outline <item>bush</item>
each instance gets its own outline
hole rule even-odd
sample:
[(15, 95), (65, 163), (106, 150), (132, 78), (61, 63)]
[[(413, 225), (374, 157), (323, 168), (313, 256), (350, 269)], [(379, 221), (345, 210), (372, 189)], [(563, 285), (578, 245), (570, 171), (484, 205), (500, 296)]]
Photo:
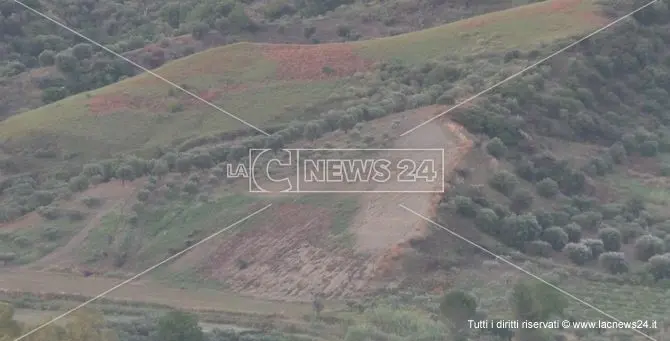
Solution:
[(617, 274), (624, 273), (628, 271), (628, 265), (625, 259), (624, 253), (620, 252), (605, 252), (599, 256), (599, 262), (604, 269), (613, 274)]
[(468, 197), (460, 196), (456, 196), (454, 199), (455, 208), (457, 213), (466, 217), (475, 217), (477, 212), (475, 203)]
[(507, 148), (503, 141), (500, 138), (496, 137), (487, 142), (486, 149), (489, 154), (498, 159), (502, 158), (507, 152)]
[(552, 198), (556, 196), (559, 192), (559, 186), (557, 182), (550, 178), (546, 178), (536, 183), (536, 190), (539, 195), (546, 198)]
[(579, 225), (574, 223), (570, 223), (570, 224), (564, 226), (563, 228), (566, 233), (568, 237), (568, 241), (571, 243), (577, 243), (580, 241), (581, 237), (581, 228)]
[(599, 256), (606, 251), (604, 247), (603, 241), (599, 239), (585, 239), (581, 242), (590, 249), (591, 257), (589, 258), (594, 259), (598, 259)]
[(532, 204), (533, 200), (532, 194), (527, 190), (523, 189), (515, 190), (511, 196), (511, 203), (510, 207), (513, 211), (518, 213), (526, 210), (530, 208)]
[(149, 199), (150, 193), (148, 190), (142, 189), (144, 190), (140, 190), (137, 195), (137, 199), (142, 202), (146, 202)]
[(500, 236), (503, 242), (508, 245), (522, 250), (526, 243), (534, 240), (538, 238), (542, 232), (542, 228), (537, 221), (534, 215), (530, 214), (524, 214), (522, 215), (512, 215), (505, 218), (502, 223), (502, 228), (504, 229)]
[(498, 191), (507, 196), (511, 194), (515, 188), (519, 185), (519, 181), (515, 175), (509, 172), (505, 171), (499, 171), (490, 179), (489, 183), (491, 187)]
[(591, 250), (586, 245), (582, 244), (572, 243), (568, 243), (564, 249), (567, 253), (570, 260), (575, 264), (579, 265), (583, 265), (591, 259)]
[(89, 208), (93, 208), (98, 207), (101, 205), (102, 201), (100, 198), (86, 196), (82, 198), (81, 197), (81, 202), (86, 206)]
[(605, 251), (619, 251), (621, 247), (622, 243), (622, 239), (621, 234), (619, 230), (611, 227), (607, 227), (599, 230), (598, 233), (599, 238), (603, 241), (603, 246), (604, 244)]
[(659, 254), (663, 253), (665, 249), (665, 245), (663, 240), (657, 237), (650, 235), (644, 235), (637, 239), (635, 245), (635, 255), (638, 260), (644, 261), (648, 261), (652, 257)]
[(657, 280), (670, 278), (670, 252), (662, 255), (656, 255), (650, 258), (648, 262), (648, 270), (653, 276)]
[(549, 243), (555, 251), (560, 251), (568, 244), (569, 240), (568, 234), (562, 228), (557, 226), (553, 226), (543, 231), (541, 237), (542, 240)]
[(640, 144), (639, 151), (642, 156), (651, 157), (657, 156), (659, 145), (657, 141), (649, 140), (648, 140)]
[(55, 61), (55, 52), (51, 50), (44, 50), (39, 54), (38, 59), (41, 66), (45, 67), (54, 65)]
[(551, 256), (552, 250), (552, 246), (549, 242), (539, 240), (535, 240), (528, 243), (525, 249), (525, 253), (532, 256), (542, 257), (547, 258)]
[(620, 230), (623, 244), (627, 244), (639, 237), (645, 234), (645, 230), (637, 223), (630, 223), (622, 225)]
[(475, 223), (478, 228), (486, 233), (493, 235), (497, 235), (499, 231), (500, 220), (498, 216), (494, 210), (487, 208), (483, 208), (478, 211), (475, 219)]
[(602, 221), (602, 214), (598, 212), (592, 211), (588, 211), (583, 213), (578, 214), (572, 217), (572, 221), (576, 223), (584, 229), (593, 231), (597, 230), (600, 225)]

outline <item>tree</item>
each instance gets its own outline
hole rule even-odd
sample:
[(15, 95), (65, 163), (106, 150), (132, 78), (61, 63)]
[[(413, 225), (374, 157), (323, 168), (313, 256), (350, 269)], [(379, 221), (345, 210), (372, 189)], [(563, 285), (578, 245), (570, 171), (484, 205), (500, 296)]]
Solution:
[(506, 195), (510, 195), (513, 191), (518, 185), (519, 181), (514, 174), (506, 171), (499, 171), (493, 175), (489, 182), (490, 186), (496, 190)]
[(565, 246), (564, 251), (567, 252), (569, 259), (575, 264), (579, 265), (583, 265), (587, 262), (592, 258), (592, 253), (589, 247), (583, 244), (570, 243)]
[(195, 315), (178, 311), (173, 311), (166, 314), (159, 319), (156, 340), (165, 341), (205, 341), (205, 335), (198, 323), (198, 319)]
[(82, 60), (87, 59), (91, 57), (93, 52), (93, 49), (91, 45), (87, 43), (80, 43), (75, 45), (72, 49), (72, 55), (79, 60)]
[(13, 319), (14, 315), (14, 310), (13, 306), (8, 303), (0, 302), (0, 340), (13, 340), (21, 335), (21, 327), (18, 322)]
[(43, 50), (38, 57), (38, 58), (40, 65), (44, 67), (54, 65), (55, 61), (55, 55), (54, 51), (50, 50)]
[(183, 174), (188, 173), (191, 169), (192, 166), (191, 159), (188, 155), (182, 155), (178, 157), (176, 161), (175, 168), (178, 172)]
[(548, 284), (540, 281), (522, 280), (514, 285), (510, 298), (510, 304), (514, 312), (515, 318), (519, 320), (536, 321), (544, 321), (548, 320), (552, 317), (561, 316), (567, 307), (568, 302), (564, 295)]
[(578, 224), (574, 223), (566, 224), (563, 228), (566, 233), (568, 237), (568, 242), (573, 243), (577, 243), (580, 241), (581, 237), (581, 228)]
[(197, 22), (199, 23), (194, 24), (192, 28), (191, 29), (191, 34), (193, 38), (197, 40), (201, 40), (209, 33), (210, 27), (208, 24), (201, 22)]
[(156, 162), (152, 170), (152, 174), (153, 174), (159, 178), (157, 179), (161, 179), (166, 175), (167, 175), (169, 171), (169, 167), (167, 162), (163, 160), (158, 160), (160, 161)]
[(485, 208), (481, 208), (477, 213), (475, 219), (475, 223), (477, 227), (486, 233), (497, 236), (499, 232), (499, 223), (500, 219), (493, 209)]
[(454, 203), (456, 207), (456, 212), (463, 216), (471, 218), (475, 216), (477, 212), (475, 203), (473, 202), (471, 198), (463, 196), (456, 196), (454, 199)]
[(507, 152), (507, 148), (503, 141), (500, 138), (496, 137), (487, 142), (486, 149), (488, 153), (497, 159), (499, 159), (503, 157)]
[(603, 252), (607, 251), (604, 246), (603, 240), (599, 239), (585, 239), (581, 242), (590, 249), (591, 253), (590, 259), (598, 259), (598, 258)]
[(192, 165), (194, 166), (202, 171), (211, 168), (214, 164), (212, 158), (210, 154), (205, 152), (201, 152), (192, 156), (191, 161)]
[(441, 315), (447, 319), (451, 323), (453, 330), (457, 333), (461, 331), (467, 326), (466, 322), (474, 317), (476, 313), (477, 305), (476, 298), (470, 294), (460, 290), (453, 290), (446, 293), (441, 299), (439, 308)]
[(50, 87), (43, 90), (41, 97), (42, 103), (47, 104), (58, 101), (68, 96), (69, 92), (65, 87)]
[(306, 139), (310, 141), (312, 141), (320, 137), (323, 133), (323, 131), (321, 127), (318, 123), (314, 122), (310, 122), (305, 125), (303, 134)]
[(501, 234), (502, 241), (508, 245), (519, 249), (523, 249), (525, 243), (536, 239), (540, 236), (542, 229), (533, 214), (524, 214), (522, 215), (512, 215), (504, 218), (502, 224), (503, 230)]
[(313, 309), (316, 319), (320, 319), (320, 315), (321, 313), (324, 308), (324, 304), (323, 299), (321, 294), (317, 293), (313, 295), (312, 304)]
[(531, 207), (533, 201), (533, 197), (531, 192), (525, 189), (519, 189), (515, 190), (511, 196), (511, 202), (510, 207), (512, 211), (519, 213), (528, 209)]
[(552, 198), (556, 196), (559, 192), (559, 186), (557, 182), (550, 178), (546, 178), (536, 183), (536, 190), (539, 195), (546, 198)]
[(71, 52), (64, 51), (57, 54), (55, 59), (55, 63), (58, 69), (62, 72), (66, 74), (70, 74), (76, 72), (79, 65), (77, 59), (73, 56)]
[(605, 251), (619, 251), (621, 247), (622, 243), (622, 239), (621, 234), (619, 230), (611, 227), (607, 227), (599, 230), (598, 234), (599, 238), (603, 241)]
[(648, 268), (650, 272), (654, 277), (657, 280), (670, 278), (670, 252), (662, 255), (656, 255), (650, 258), (648, 262)]
[(16, 258), (17, 257), (15, 253), (10, 252), (6, 252), (4, 253), (0, 253), (0, 261), (3, 262), (3, 265), (7, 265), (7, 263), (14, 261)]
[(626, 262), (624, 254), (621, 252), (605, 252), (599, 256), (599, 261), (602, 267), (612, 274), (617, 274), (624, 273), (628, 271), (628, 265)]
[(626, 150), (621, 142), (617, 142), (611, 146), (608, 151), (610, 156), (612, 157), (613, 162), (617, 164), (621, 164), (626, 160), (627, 154)]
[(73, 192), (78, 192), (86, 190), (89, 186), (90, 184), (89, 179), (85, 176), (79, 175), (70, 179), (69, 184), (69, 189)]
[(115, 341), (119, 339), (114, 332), (106, 328), (103, 315), (96, 311), (84, 308), (73, 313), (69, 322), (64, 326), (65, 334), (64, 339), (68, 341)]
[(665, 249), (665, 245), (663, 240), (659, 238), (652, 235), (643, 235), (636, 240), (635, 245), (635, 255), (638, 260), (644, 261), (648, 261), (652, 257), (659, 254), (663, 253)]
[(140, 190), (137, 195), (137, 199), (141, 202), (145, 202), (149, 199), (150, 193), (148, 190), (142, 189), (144, 190)]
[(126, 180), (127, 181), (131, 181), (134, 179), (135, 175), (133, 168), (129, 165), (123, 165), (117, 169), (116, 176), (118, 178), (122, 180), (122, 185), (125, 185)]
[(338, 121), (338, 127), (346, 133), (347, 132), (356, 125), (357, 121), (354, 117), (353, 115), (347, 114), (348, 115), (343, 115)]
[(554, 226), (547, 229), (542, 232), (541, 239), (549, 243), (555, 251), (561, 251), (569, 241), (569, 237), (567, 233), (562, 228), (557, 226)]

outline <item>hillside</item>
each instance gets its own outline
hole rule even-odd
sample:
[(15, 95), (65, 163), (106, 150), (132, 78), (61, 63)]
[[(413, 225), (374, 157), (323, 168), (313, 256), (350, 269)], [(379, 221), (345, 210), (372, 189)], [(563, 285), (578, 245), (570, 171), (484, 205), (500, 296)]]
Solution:
[[(126, 278), (170, 256), (175, 258), (109, 297), (133, 302), (100, 302), (96, 307), (128, 316), (164, 304), (193, 312), (193, 316), (260, 330), (255, 335), (209, 335), (214, 340), (328, 341), (559, 340), (661, 339), (667, 335), (666, 291), (670, 275), (670, 217), (667, 211), (670, 143), (670, 5), (661, 1), (410, 134), (402, 134), (466, 98), (513, 74), (641, 4), (612, 2), (548, 1), (483, 15), (435, 28), (380, 39), (332, 44), (294, 45), (239, 43), (205, 51), (163, 65), (157, 72), (271, 132), (267, 137), (182, 95), (146, 73), (0, 121), (3, 151), (0, 157), (0, 257), (7, 271), (0, 274), (1, 298), (22, 309), (61, 311), (94, 294), (73, 284), (104, 286), (115, 278)], [(331, 152), (303, 150), (302, 158), (395, 158), (374, 148), (444, 148), (445, 156), (431, 165), (445, 169), (432, 186), (445, 185), (438, 193), (251, 193), (248, 180), (231, 177), (226, 170), (250, 159), (249, 149), (269, 148), (268, 157), (284, 163), (294, 159), (283, 148), (332, 148)], [(656, 320), (659, 324), (631, 330), (470, 328), (466, 320), (604, 320)], [(286, 168), (253, 167), (260, 187), (276, 189), (285, 184), (276, 180), (305, 168), (291, 162)], [(176, 323), (141, 320), (141, 327), (122, 327), (125, 340), (153, 341), (152, 334)], [(199, 245), (199, 241), (265, 206), (265, 211)], [(40, 300), (20, 291), (42, 291), (51, 279), (65, 292), (40, 294)], [(322, 190), (353, 188), (345, 182), (323, 183), (308, 188)], [(385, 189), (394, 183), (355, 182), (356, 188)], [(430, 169), (417, 170), (411, 189), (430, 176)], [(421, 160), (426, 154), (412, 149), (405, 158)], [(179, 324), (197, 324), (197, 318), (181, 317)], [(175, 300), (177, 290), (184, 291), (184, 300)]]
[[(463, 0), (447, 2), (426, 0), (408, 2), (403, 0), (381, 2), (337, 1), (315, 1), (309, 6), (298, 0), (249, 1), (190, 1), (170, 2), (146, 0), (129, 2), (116, 0), (99, 3), (84, 1), (33, 1), (23, 3), (47, 14), (92, 39), (150, 69), (158, 67), (168, 61), (180, 58), (208, 48), (243, 41), (265, 43), (292, 43), (309, 44), (369, 39), (419, 30), (494, 11), (521, 5), (520, 1), (498, 0), (479, 1), (476, 5)], [(93, 47), (90, 54), (85, 52), (91, 46), (64, 30), (11, 1), (2, 1), (3, 19), (0, 24), (6, 34), (0, 37), (0, 97), (7, 99), (0, 104), (0, 120), (22, 111), (30, 110), (70, 95), (97, 88), (116, 82), (122, 77), (136, 74), (135, 70), (121, 66), (105, 52)], [(75, 55), (81, 64), (75, 69), (69, 68), (63, 61)], [(23, 89), (23, 96), (17, 96), (17, 89)]]
[[(465, 56), (488, 51), (530, 50), (550, 41), (585, 33), (598, 25), (595, 7), (589, 1), (569, 3), (564, 0), (556, 0), (526, 6), (473, 18), (432, 29), (381, 39), (341, 44), (307, 45), (269, 45), (242, 43), (209, 50), (168, 64), (155, 71), (161, 75), (187, 87), (194, 92), (253, 124), (263, 127), (305, 117), (332, 106), (329, 102), (373, 95), (365, 92), (374, 89), (369, 78), (353, 77), (355, 73), (368, 74), (381, 62), (398, 60), (409, 65), (418, 65), (444, 55)], [(213, 132), (221, 132), (247, 128), (238, 122), (192, 99), (145, 73), (95, 91), (70, 97), (35, 110), (20, 114), (0, 123), (0, 133), (10, 146), (20, 145), (24, 148), (49, 144), (57, 158), (69, 154), (88, 154), (85, 159), (106, 157), (116, 152), (167, 145), (175, 140)]]

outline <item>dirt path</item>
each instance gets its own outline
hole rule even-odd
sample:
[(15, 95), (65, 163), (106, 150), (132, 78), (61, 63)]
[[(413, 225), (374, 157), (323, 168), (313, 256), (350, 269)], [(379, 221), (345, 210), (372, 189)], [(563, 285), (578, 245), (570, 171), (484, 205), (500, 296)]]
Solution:
[[(352, 225), (357, 237), (357, 247), (359, 251), (366, 252), (373, 254), (393, 249), (398, 245), (412, 238), (424, 235), (425, 224), (422, 220), (402, 209), (397, 205), (402, 204), (430, 217), (439, 198), (439, 194), (424, 193), (371, 193), (361, 196), (361, 208)], [(392, 147), (397, 148), (445, 148), (445, 165), (438, 159), (435, 167), (440, 168), (444, 167), (444, 175), (449, 174), (458, 163), (466, 150), (461, 148), (463, 141), (468, 139), (459, 130), (457, 125), (452, 123), (444, 124), (436, 120), (405, 136), (398, 139)], [(429, 107), (407, 114), (406, 120), (400, 124), (397, 130), (399, 134), (426, 120), (439, 111), (441, 107)], [(434, 158), (434, 153), (426, 152), (418, 152), (413, 156), (416, 161), (425, 158)], [(384, 190), (384, 183), (375, 190)]]
[(75, 255), (73, 254), (77, 249), (85, 240), (90, 232), (95, 228), (99, 226), (101, 219), (112, 210), (128, 206), (129, 200), (134, 192), (137, 184), (130, 182), (122, 186), (119, 181), (114, 181), (101, 184), (82, 193), (81, 196), (97, 197), (104, 200), (102, 206), (96, 208), (96, 214), (90, 218), (85, 227), (75, 235), (72, 238), (68, 243), (34, 263), (28, 265), (24, 268), (31, 269), (41, 269), (43, 270), (68, 268), (73, 265)]

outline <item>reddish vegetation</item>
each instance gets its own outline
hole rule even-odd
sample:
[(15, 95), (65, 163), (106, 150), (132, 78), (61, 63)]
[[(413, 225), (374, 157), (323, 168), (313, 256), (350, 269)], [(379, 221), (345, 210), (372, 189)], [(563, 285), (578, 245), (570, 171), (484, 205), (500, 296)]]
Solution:
[(352, 46), (348, 44), (336, 43), (335, 44), (313, 45), (267, 45), (263, 47), (263, 56), (278, 63), (277, 78), (285, 80), (305, 80), (324, 79), (351, 75), (356, 72), (368, 70), (374, 62), (370, 60), (363, 59), (355, 53)]
[(90, 112), (97, 114), (104, 114), (116, 112), (128, 109), (133, 109), (135, 110), (140, 109), (158, 111), (165, 111), (166, 109), (163, 103), (159, 101), (153, 101), (149, 99), (140, 97), (131, 96), (127, 94), (120, 94), (103, 95), (99, 95), (91, 98), (88, 104)]

